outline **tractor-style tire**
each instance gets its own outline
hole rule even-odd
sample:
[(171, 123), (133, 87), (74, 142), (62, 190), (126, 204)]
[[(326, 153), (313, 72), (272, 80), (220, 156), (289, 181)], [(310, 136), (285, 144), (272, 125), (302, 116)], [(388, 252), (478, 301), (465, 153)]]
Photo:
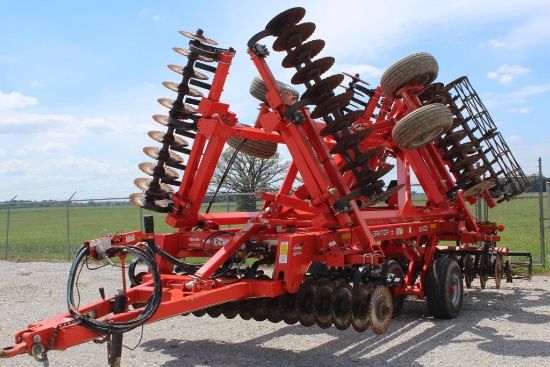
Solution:
[[(251, 95), (263, 103), (267, 103), (267, 100), (265, 96), (268, 90), (264, 82), (260, 76), (256, 76), (253, 80), (250, 86), (249, 90)], [(299, 92), (295, 89), (288, 85), (277, 80), (278, 85), (281, 90), (291, 92), (295, 97), (297, 101), (299, 97)]]
[(380, 84), (385, 95), (391, 98), (397, 98), (396, 93), (403, 87), (409, 85), (413, 80), (419, 85), (428, 85), (436, 79), (438, 74), (438, 65), (436, 60), (431, 54), (423, 52), (418, 52), (410, 55), (398, 61), (385, 71), (381, 78)]
[(412, 150), (417, 149), (431, 142), (436, 138), (446, 132), (452, 127), (453, 117), (447, 106), (437, 103), (423, 106), (413, 111), (397, 122), (393, 129), (392, 134), (393, 139), (398, 148), (405, 150)]
[[(277, 151), (278, 144), (274, 142), (265, 141), (257, 140), (247, 140), (241, 147), (239, 151), (250, 156), (263, 159), (268, 159), (274, 156)], [(244, 139), (232, 136), (227, 139), (227, 144), (234, 149), (238, 148), (240, 142)]]
[(426, 295), (429, 312), (436, 318), (443, 319), (451, 319), (458, 316), (462, 306), (463, 300), (463, 276), (458, 262), (448, 257), (441, 257), (435, 260), (428, 271), (426, 287)]

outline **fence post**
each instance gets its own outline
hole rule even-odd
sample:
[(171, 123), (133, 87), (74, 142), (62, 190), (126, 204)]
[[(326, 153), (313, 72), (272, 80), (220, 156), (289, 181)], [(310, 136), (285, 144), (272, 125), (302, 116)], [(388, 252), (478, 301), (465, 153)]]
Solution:
[(139, 208), (139, 217), (140, 227), (140, 231), (143, 232), (143, 211), (141, 205)]
[(545, 231), (544, 216), (543, 193), (544, 186), (543, 185), (542, 170), (541, 157), (538, 160), (538, 173), (539, 177), (538, 181), (539, 201), (539, 218), (540, 238), (541, 260), (542, 267), (545, 267), (546, 260), (545, 249)]
[(73, 198), (76, 193), (75, 191), (67, 201), (66, 206), (66, 214), (67, 232), (67, 236), (68, 256), (68, 262), (70, 262), (71, 251), (70, 236), (70, 230), (69, 211), (69, 207), (71, 199)]
[(550, 254), (550, 179), (547, 179), (546, 186), (546, 192), (547, 208), (547, 212), (548, 218), (546, 218), (548, 221), (547, 229), (548, 239), (548, 244), (549, 248), (548, 251)]
[(11, 204), (15, 199), (18, 196), (16, 195), (8, 202), (7, 221), (6, 236), (5, 255), (5, 260), (7, 260), (8, 256), (8, 250), (9, 236), (10, 218), (10, 214)]

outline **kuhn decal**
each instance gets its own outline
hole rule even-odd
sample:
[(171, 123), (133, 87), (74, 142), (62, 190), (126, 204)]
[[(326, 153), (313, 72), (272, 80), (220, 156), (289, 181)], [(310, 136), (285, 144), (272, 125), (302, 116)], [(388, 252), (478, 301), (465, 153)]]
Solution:
[(302, 255), (302, 250), (304, 245), (303, 241), (301, 244), (297, 244), (293, 246), (293, 256), (298, 256)]
[(189, 238), (189, 243), (187, 244), (191, 247), (201, 247), (201, 239), (195, 236)]

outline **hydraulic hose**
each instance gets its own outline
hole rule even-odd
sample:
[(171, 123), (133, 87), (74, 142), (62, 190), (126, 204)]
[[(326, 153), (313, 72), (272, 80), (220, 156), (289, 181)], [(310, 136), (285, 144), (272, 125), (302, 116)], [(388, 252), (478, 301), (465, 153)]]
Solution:
[(107, 254), (112, 255), (123, 250), (134, 254), (146, 264), (153, 278), (154, 287), (153, 292), (139, 316), (131, 320), (122, 322), (102, 322), (92, 318), (85, 314), (80, 313), (75, 305), (73, 292), (80, 263), (89, 255), (89, 249), (85, 246), (81, 246), (70, 269), (67, 287), (67, 302), (69, 313), (85, 327), (99, 334), (122, 333), (129, 331), (143, 324), (153, 316), (160, 305), (162, 297), (162, 285), (160, 275), (154, 253), (149, 247), (145, 246), (143, 248), (136, 246), (113, 246), (107, 249)]

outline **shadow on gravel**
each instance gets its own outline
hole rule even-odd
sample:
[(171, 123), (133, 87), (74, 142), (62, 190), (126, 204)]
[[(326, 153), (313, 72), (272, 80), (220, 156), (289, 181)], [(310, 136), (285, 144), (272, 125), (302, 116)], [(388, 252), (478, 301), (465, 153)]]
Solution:
[[(219, 335), (213, 340), (189, 340), (157, 339), (142, 343), (140, 347), (146, 352), (155, 351), (171, 356), (174, 360), (163, 363), (163, 367), (188, 366), (308, 366), (352, 366), (357, 365), (382, 366), (421, 366), (423, 357), (433, 364), (447, 364), (450, 360), (440, 361), (436, 353), (430, 354), (436, 348), (443, 347), (468, 360), (461, 352), (461, 344), (473, 344), (469, 350), (478, 350), (498, 356), (535, 357), (550, 357), (550, 342), (525, 339), (525, 335), (507, 335), (509, 329), (500, 327), (499, 320), (519, 324), (516, 331), (534, 324), (548, 324), (550, 331), (550, 314), (537, 312), (536, 307), (547, 307), (550, 303), (550, 293), (542, 289), (502, 290), (503, 294), (496, 289), (468, 289), (461, 315), (453, 320), (438, 320), (429, 316), (426, 304), (423, 300), (410, 299), (406, 302), (402, 314), (394, 319), (390, 328), (385, 334), (378, 336), (369, 331), (361, 334), (351, 329), (342, 332), (334, 328), (323, 330), (317, 327), (305, 328), (299, 325), (288, 326), (283, 324), (279, 330), (242, 342), (231, 342), (231, 330), (222, 330), (229, 340), (221, 341)], [(236, 318), (233, 325), (242, 334), (246, 334), (246, 322)], [(195, 327), (200, 327), (201, 319), (193, 320)], [(536, 335), (542, 340), (546, 336)]]

